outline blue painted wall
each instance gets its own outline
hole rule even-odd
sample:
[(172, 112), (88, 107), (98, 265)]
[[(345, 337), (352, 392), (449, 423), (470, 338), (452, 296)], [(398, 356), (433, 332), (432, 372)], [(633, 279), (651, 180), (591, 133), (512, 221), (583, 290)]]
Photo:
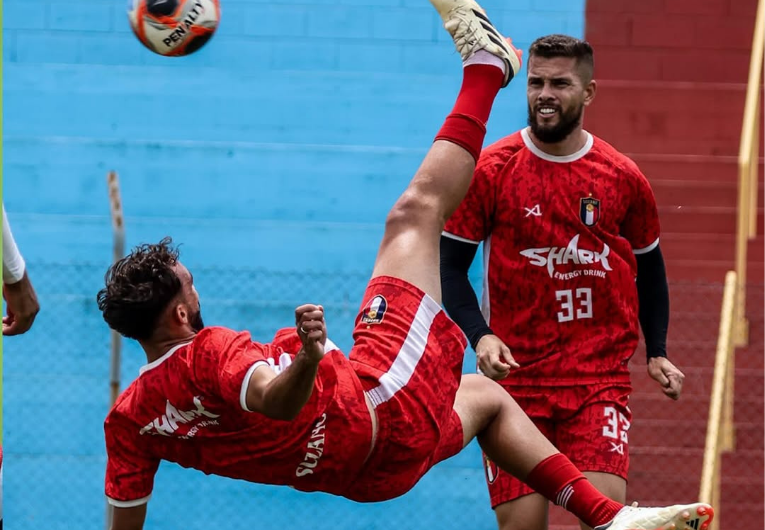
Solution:
[[(218, 34), (198, 55), (170, 60), (149, 53), (130, 34), (121, 0), (4, 0), (3, 5), (3, 196), (17, 239), (27, 259), (43, 308), (33, 332), (4, 342), (5, 515), (7, 529), (77, 529), (102, 527), (104, 510), (102, 421), (108, 409), (109, 335), (93, 302), (111, 255), (111, 232), (104, 176), (112, 168), (120, 174), (129, 246), (169, 234), (183, 244), (183, 259), (194, 271), (207, 322), (251, 330), (256, 338), (266, 341), (274, 329), (290, 323), (294, 305), (312, 299), (326, 304), (331, 335), (346, 351), (350, 346), (350, 327), (381, 236), (385, 214), (407, 183), (452, 104), (460, 82), (460, 60), (431, 5), (424, 0), (288, 0), (276, 3), (253, 0), (223, 0), (223, 18)], [(160, 468), (146, 528), (341, 528), (494, 527), (476, 445), (467, 451), (433, 470), (409, 495), (389, 503), (365, 507), (324, 495), (310, 495), (209, 477), (171, 465)], [(483, 2), (494, 22), (522, 48), (539, 35), (555, 32), (583, 34), (584, 0), (491, 0)], [(525, 123), (524, 82), (515, 82), (498, 97), (486, 141), (493, 141)], [(135, 377), (143, 354), (126, 342), (122, 370), (124, 383)]]

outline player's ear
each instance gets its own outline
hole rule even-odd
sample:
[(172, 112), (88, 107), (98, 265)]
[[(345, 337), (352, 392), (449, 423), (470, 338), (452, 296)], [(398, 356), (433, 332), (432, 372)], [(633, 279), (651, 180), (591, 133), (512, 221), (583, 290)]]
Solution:
[(189, 312), (185, 304), (181, 303), (177, 303), (174, 307), (173, 312), (173, 317), (177, 324), (181, 325), (188, 324), (189, 320)]
[(585, 92), (584, 105), (589, 106), (593, 101), (595, 97), (597, 89), (597, 85), (596, 81), (591, 79), (585, 87)]

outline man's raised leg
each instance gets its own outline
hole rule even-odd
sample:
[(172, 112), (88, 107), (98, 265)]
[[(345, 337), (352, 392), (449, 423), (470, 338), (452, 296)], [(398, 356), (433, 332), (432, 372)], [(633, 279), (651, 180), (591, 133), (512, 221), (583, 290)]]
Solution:
[(440, 303), (439, 243), (444, 224), (466, 195), (483, 143), (488, 119), (495, 96), (521, 68), (520, 54), (494, 28), (479, 5), (471, 0), (431, 0), (441, 15), (463, 59), (463, 83), (453, 110), (446, 119), (433, 144), (409, 185), (391, 209), (386, 221), (385, 233), (379, 249), (372, 276), (393, 276), (415, 285)]

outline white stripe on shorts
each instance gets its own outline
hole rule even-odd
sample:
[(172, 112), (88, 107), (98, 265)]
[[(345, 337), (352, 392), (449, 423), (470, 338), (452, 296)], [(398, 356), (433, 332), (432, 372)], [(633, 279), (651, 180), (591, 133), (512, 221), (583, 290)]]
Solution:
[(441, 311), (441, 307), (430, 296), (424, 295), (405, 340), (389, 370), (379, 378), (380, 385), (367, 393), (372, 403), (375, 408), (390, 399), (408, 383), (415, 369), (425, 350), (430, 332), (430, 328), (437, 314)]

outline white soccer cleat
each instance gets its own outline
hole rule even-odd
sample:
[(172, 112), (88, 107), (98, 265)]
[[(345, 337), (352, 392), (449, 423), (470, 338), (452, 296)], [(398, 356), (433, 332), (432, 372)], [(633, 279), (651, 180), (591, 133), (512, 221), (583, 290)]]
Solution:
[(638, 508), (636, 502), (632, 506), (623, 507), (610, 522), (594, 528), (597, 530), (706, 530), (714, 517), (714, 510), (710, 505), (702, 503), (664, 507), (650, 507)]
[(502, 59), (507, 65), (503, 87), (507, 85), (510, 81), (521, 69), (521, 52), (510, 44), (509, 40), (502, 36), (493, 25), (480, 5), (473, 0), (430, 0), (439, 13), (444, 23), (445, 29), (452, 35), (457, 49), (464, 61), (482, 49)]

